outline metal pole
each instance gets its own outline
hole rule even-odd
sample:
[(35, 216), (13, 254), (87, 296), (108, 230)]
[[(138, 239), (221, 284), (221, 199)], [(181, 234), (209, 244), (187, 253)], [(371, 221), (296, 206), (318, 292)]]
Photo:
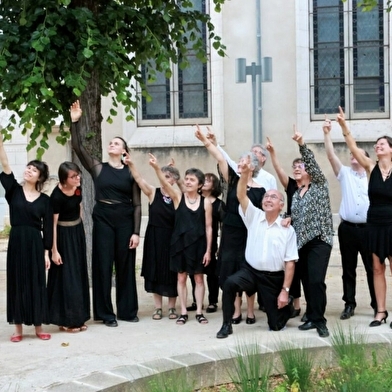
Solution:
[[(257, 78), (258, 82), (257, 85), (258, 89), (257, 106), (257, 110), (258, 125), (256, 139), (254, 136), (254, 143), (262, 143), (263, 136), (262, 127), (262, 74), (264, 71), (261, 67), (261, 71)], [(262, 66), (261, 40), (261, 5), (260, 0), (256, 0), (256, 29), (257, 33), (256, 37), (257, 41), (257, 65)], [(256, 103), (256, 95), (254, 99)]]
[(257, 77), (256, 72), (256, 63), (252, 61), (251, 66), (252, 86), (252, 95), (253, 115), (253, 141), (254, 143), (258, 143), (258, 139), (257, 120), (257, 111), (256, 90), (256, 81)]

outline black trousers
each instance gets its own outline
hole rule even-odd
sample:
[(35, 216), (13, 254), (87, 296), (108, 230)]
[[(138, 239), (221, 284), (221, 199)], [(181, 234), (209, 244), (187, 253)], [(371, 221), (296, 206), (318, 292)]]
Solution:
[(332, 248), (329, 244), (316, 237), (303, 246), (299, 251), (299, 259), (296, 265), (300, 270), (300, 274), (307, 303), (306, 313), (308, 320), (317, 323), (325, 324), (326, 320), (324, 316), (327, 302), (325, 278)]
[(284, 308), (278, 309), (277, 304), (277, 299), (282, 289), (284, 278), (284, 271), (277, 273), (266, 273), (256, 270), (246, 262), (240, 270), (228, 277), (223, 286), (222, 304), (223, 316), (223, 321), (229, 323), (234, 313), (234, 302), (237, 292), (244, 291), (250, 294), (257, 292), (262, 299), (266, 312), (270, 329), (276, 331), (281, 330), (286, 324), (290, 317), (291, 313), (289, 306), (285, 306)]
[(131, 320), (137, 316), (138, 308), (138, 301), (136, 285), (135, 267), (136, 249), (129, 249), (129, 242), (134, 230), (133, 209), (128, 206), (120, 204), (111, 205), (99, 202), (94, 206), (93, 217), (93, 244), (92, 267), (93, 301), (94, 320), (110, 320), (116, 318), (113, 308), (111, 297), (113, 267), (113, 263), (115, 268), (117, 318), (125, 320)]
[(354, 307), (357, 305), (355, 300), (356, 292), (356, 272), (358, 257), (358, 253), (360, 253), (367, 275), (367, 280), (371, 302), (370, 304), (373, 309), (377, 309), (377, 304), (374, 289), (372, 262), (372, 255), (366, 248), (366, 229), (364, 225), (360, 226), (349, 223), (351, 222), (342, 221), (338, 228), (338, 237), (339, 241), (343, 273), (342, 277), (343, 287), (343, 296), (342, 298), (346, 305), (350, 305)]

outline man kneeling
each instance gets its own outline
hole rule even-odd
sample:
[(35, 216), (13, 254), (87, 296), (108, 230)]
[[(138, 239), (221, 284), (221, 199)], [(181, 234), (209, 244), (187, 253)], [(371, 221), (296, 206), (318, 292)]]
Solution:
[(248, 233), (245, 256), (246, 262), (241, 269), (227, 279), (223, 287), (222, 305), (223, 315), (223, 324), (216, 338), (225, 338), (233, 332), (231, 322), (234, 311), (234, 301), (237, 292), (244, 291), (251, 294), (257, 292), (262, 299), (266, 312), (270, 329), (276, 331), (283, 329), (291, 315), (293, 306), (289, 291), (298, 257), (296, 236), (292, 226), (282, 227), (280, 215), (284, 205), (284, 197), (278, 190), (271, 190), (266, 192), (262, 201), (263, 211), (253, 205), (247, 195), (248, 174), (251, 170), (249, 160), (245, 161), (241, 165), (241, 175), (237, 188), (237, 196), (240, 203), (239, 212), (247, 228)]

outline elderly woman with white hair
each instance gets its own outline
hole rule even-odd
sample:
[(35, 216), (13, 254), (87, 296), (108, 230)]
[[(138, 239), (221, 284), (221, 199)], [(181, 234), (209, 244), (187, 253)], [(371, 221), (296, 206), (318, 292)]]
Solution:
[[(247, 235), (247, 230), (239, 214), (238, 210), (239, 202), (236, 194), (238, 181), (241, 174), (241, 165), (238, 165), (238, 172), (234, 171), (218, 148), (210, 141), (215, 139), (208, 136), (201, 132), (199, 126), (194, 135), (202, 142), (209, 152), (217, 161), (221, 178), (227, 186), (227, 192), (225, 192), (225, 215), (223, 220), (220, 245), (218, 259), (218, 271), (220, 288), (222, 287), (228, 277), (238, 271), (245, 260), (245, 251)], [(255, 154), (251, 152), (247, 152), (240, 157), (239, 162), (240, 164), (249, 157), (253, 170), (247, 174), (247, 195), (253, 204), (257, 207), (261, 208), (261, 204), (265, 189), (255, 181), (258, 171), (259, 162)], [(254, 324), (256, 320), (254, 313), (254, 293), (246, 293), (251, 295), (247, 297), (248, 302), (246, 324)], [(241, 306), (241, 293), (238, 293), (235, 302), (235, 309), (232, 320), (232, 324), (238, 324), (242, 321)]]

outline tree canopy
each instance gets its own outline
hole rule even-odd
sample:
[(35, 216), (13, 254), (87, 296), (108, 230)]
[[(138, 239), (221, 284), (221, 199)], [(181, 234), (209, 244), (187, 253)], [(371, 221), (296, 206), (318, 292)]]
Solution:
[[(206, 24), (210, 42), (220, 55), (224, 55), (225, 47), (215, 32), (209, 15), (194, 9), (192, 1), (186, 0), (0, 0), (0, 85), (1, 107), (15, 113), (3, 131), (5, 139), (9, 139), (15, 126), (21, 126), (23, 133), (30, 132), (29, 149), (38, 144), (38, 156), (48, 147), (47, 139), (57, 119), (67, 111), (72, 101), (79, 97), (92, 103), (88, 110), (92, 119), (89, 129), (93, 132), (86, 138), (100, 137), (101, 110), (99, 97), (111, 94), (112, 104), (108, 121), (117, 114), (119, 104), (123, 105), (127, 114), (127, 120), (132, 120), (134, 111), (137, 106), (136, 84), (143, 85), (140, 65), (154, 64), (155, 69), (165, 72), (168, 78), (171, 74), (171, 62), (178, 63), (182, 68), (187, 66), (187, 55), (191, 49), (201, 61), (206, 61), (206, 48), (200, 33), (201, 22)], [(63, 121), (60, 125), (60, 131), (57, 141), (64, 144), (68, 137)], [(220, 11), (224, 0), (212, 0), (216, 11)]]

